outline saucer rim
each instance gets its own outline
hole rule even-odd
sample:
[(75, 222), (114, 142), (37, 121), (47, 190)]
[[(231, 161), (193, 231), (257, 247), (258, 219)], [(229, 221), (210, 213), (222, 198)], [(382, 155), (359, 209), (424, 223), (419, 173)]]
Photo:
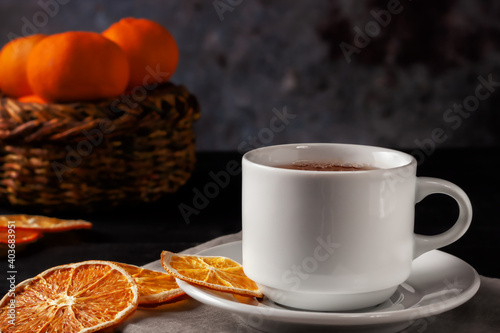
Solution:
[[(406, 321), (412, 321), (446, 312), (463, 304), (472, 298), (477, 292), (480, 286), (480, 276), (474, 268), (460, 258), (439, 250), (433, 250), (422, 255), (427, 257), (438, 255), (445, 256), (447, 260), (454, 260), (473, 275), (473, 280), (460, 294), (442, 301), (416, 307), (412, 307), (404, 309), (380, 312), (373, 311), (369, 312), (318, 312), (303, 310), (295, 310), (278, 307), (260, 306), (251, 305), (230, 301), (220, 297), (214, 291), (177, 279), (178, 286), (190, 296), (203, 303), (240, 315), (250, 315), (254, 314), (266, 316), (266, 320), (293, 323), (320, 325), (357, 326), (383, 324), (396, 323)], [(198, 252), (199, 255), (218, 255), (211, 252), (221, 249), (241, 248), (242, 241), (235, 241), (230, 243), (220, 244)]]

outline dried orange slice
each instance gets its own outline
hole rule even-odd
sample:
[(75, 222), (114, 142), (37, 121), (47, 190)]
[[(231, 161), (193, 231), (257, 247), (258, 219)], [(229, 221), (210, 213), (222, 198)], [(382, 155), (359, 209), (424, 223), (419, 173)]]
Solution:
[(136, 310), (138, 302), (138, 290), (134, 279), (123, 269), (109, 262), (103, 261), (86, 261), (78, 263), (58, 266), (47, 270), (32, 278), (24, 281), (17, 285), (13, 291), (9, 291), (0, 301), (0, 332), (5, 333), (48, 332), (63, 332), (67, 333), (86, 332), (93, 332), (106, 328), (118, 325)]
[(9, 232), (9, 229), (0, 229), (0, 244), (9, 244), (9, 239), (14, 241), (14, 244), (27, 244), (33, 242), (42, 237), (42, 234), (39, 232), (31, 230), (17, 230), (13, 233)]
[(179, 288), (174, 277), (171, 275), (164, 272), (160, 272), (143, 268), (133, 265), (115, 262), (115, 264), (122, 268), (133, 277), (137, 284), (139, 293), (139, 297), (138, 301), (140, 307), (154, 307), (171, 301), (185, 294), (183, 290)]
[(213, 289), (221, 291), (258, 297), (263, 297), (263, 295), (254, 281), (250, 279), (244, 274), (242, 266), (238, 263), (226, 257), (210, 256), (186, 255), (175, 254), (168, 251), (163, 251), (161, 255), (161, 262), (162, 266), (168, 273), (181, 280)]
[(50, 217), (35, 215), (2, 215), (0, 218), (0, 228), (8, 228), (8, 221), (14, 221), (16, 230), (21, 229), (25, 229), (34, 230), (42, 232), (56, 232), (74, 229), (88, 229), (92, 227), (92, 223), (81, 220), (67, 220)]

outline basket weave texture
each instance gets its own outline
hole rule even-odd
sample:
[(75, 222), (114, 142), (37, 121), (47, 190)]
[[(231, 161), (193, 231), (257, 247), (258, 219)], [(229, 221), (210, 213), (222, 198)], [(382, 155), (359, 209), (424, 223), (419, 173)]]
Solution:
[(49, 104), (25, 103), (0, 95), (0, 199), (16, 206), (40, 208), (44, 211), (76, 209), (90, 211), (129, 202), (147, 202), (156, 200), (166, 193), (174, 192), (189, 179), (195, 165), (195, 139), (193, 123), (201, 115), (197, 99), (185, 87), (168, 83), (138, 96), (122, 96), (116, 99), (93, 103)]

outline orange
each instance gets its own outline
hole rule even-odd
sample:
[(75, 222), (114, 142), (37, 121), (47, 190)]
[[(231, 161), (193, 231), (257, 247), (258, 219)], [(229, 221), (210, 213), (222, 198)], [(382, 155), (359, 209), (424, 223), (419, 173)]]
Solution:
[(162, 266), (168, 273), (181, 280), (216, 290), (233, 293), (258, 297), (263, 297), (263, 295), (254, 281), (250, 279), (244, 274), (242, 266), (238, 263), (228, 258), (213, 256), (183, 255), (177, 254), (167, 251), (163, 251), (161, 255), (161, 262)]
[(2, 215), (0, 218), (0, 229), (8, 228), (9, 224), (9, 221), (14, 221), (15, 229), (18, 230), (22, 229), (43, 232), (57, 232), (75, 229), (88, 229), (92, 227), (92, 223), (81, 220), (67, 220), (35, 215)]
[(15, 244), (27, 244), (33, 242), (42, 237), (42, 233), (36, 231), (30, 230), (14, 230), (13, 232), (9, 232), (9, 229), (0, 229), (0, 244), (9, 244), (9, 239), (9, 235), (14, 235), (10, 237), (10, 239), (15, 239)]
[(154, 307), (171, 301), (176, 298), (185, 294), (178, 286), (174, 277), (164, 272), (159, 272), (151, 270), (128, 264), (118, 263), (114, 263), (122, 268), (134, 278), (138, 286), (139, 296), (139, 307)]
[(126, 54), (130, 63), (130, 79), (128, 85), (129, 89), (140, 86), (153, 86), (168, 81), (175, 71), (178, 63), (179, 56), (178, 47), (175, 40), (168, 30), (156, 22), (147, 19), (125, 18), (112, 25), (106, 30), (102, 34), (120, 46)]
[(121, 268), (109, 262), (101, 261), (87, 261), (79, 263), (58, 266), (47, 270), (32, 278), (24, 281), (16, 286), (14, 292), (7, 293), (0, 302), (0, 329), (1, 333), (52, 332), (63, 332), (67, 333), (84, 332), (92, 332), (119, 325), (137, 309), (138, 291), (137, 286), (133, 278)]
[(18, 98), (19, 101), (23, 103), (34, 103), (43, 104), (47, 104), (47, 101), (44, 100), (40, 97), (36, 95), (28, 95)]
[(0, 90), (11, 97), (19, 97), (32, 94), (32, 90), (29, 84), (27, 76), (26, 66), (29, 54), (34, 47), (37, 44), (47, 36), (40, 33), (26, 37), (16, 38), (5, 45), (0, 52)]
[(110, 98), (118, 96), (125, 90), (129, 77), (129, 63), (127, 57), (120, 47), (100, 34), (92, 32), (72, 31), (46, 37), (35, 46), (29, 56), (27, 64), (28, 80), (34, 93), (49, 102), (68, 102), (94, 100)]

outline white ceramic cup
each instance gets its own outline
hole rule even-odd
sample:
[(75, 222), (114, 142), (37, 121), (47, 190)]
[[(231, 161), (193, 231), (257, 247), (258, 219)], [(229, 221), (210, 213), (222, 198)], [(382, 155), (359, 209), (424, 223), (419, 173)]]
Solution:
[[(376, 305), (388, 299), (409, 276), (413, 259), (426, 252), (449, 244), (460, 238), (469, 227), (472, 217), (472, 207), (466, 194), (456, 185), (441, 179), (416, 177), (417, 162), (411, 155), (390, 149), (359, 145), (315, 143), (271, 146), (250, 151), (243, 156), (242, 213), (242, 239), (243, 268), (248, 277), (254, 280), (269, 299), (283, 305), (295, 308), (319, 311), (338, 311), (358, 309)], [(439, 235), (429, 236), (414, 234), (414, 218), (415, 204), (431, 193), (443, 193), (455, 199), (459, 207), (459, 216), (453, 227)], [(363, 171), (311, 171), (284, 169), (275, 166), (290, 164), (299, 160), (338, 162), (368, 165), (378, 169)]]

